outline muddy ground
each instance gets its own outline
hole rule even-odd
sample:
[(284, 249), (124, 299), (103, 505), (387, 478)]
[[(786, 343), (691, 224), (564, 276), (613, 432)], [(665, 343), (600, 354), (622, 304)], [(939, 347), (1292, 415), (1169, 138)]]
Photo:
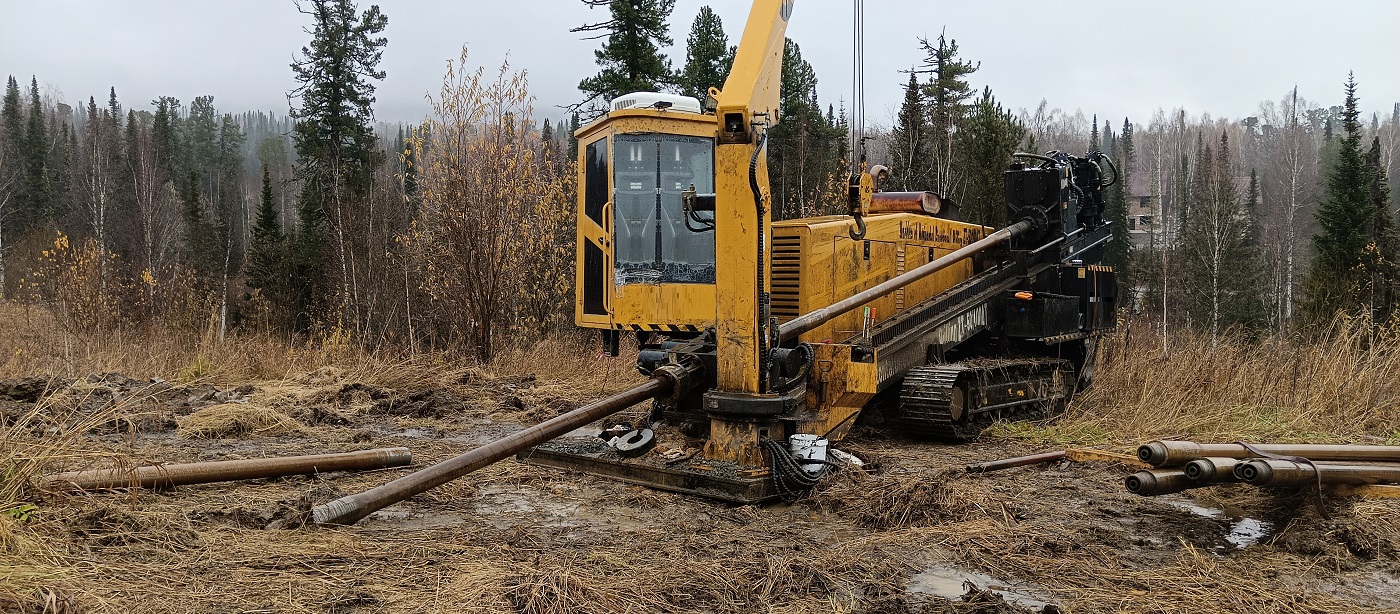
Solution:
[[(878, 473), (842, 470), (794, 505), (736, 506), (623, 485), (592, 476), (506, 461), (343, 528), (300, 527), (310, 506), (405, 475), (411, 468), (181, 487), (169, 490), (77, 494), (22, 490), (32, 510), (0, 517), (3, 588), (0, 611), (31, 612), (756, 612), (984, 613), (1025, 612), (1374, 612), (1400, 609), (1400, 502), (1329, 499), (1330, 520), (1319, 515), (1309, 495), (1232, 486), (1152, 498), (1126, 494), (1120, 481), (1134, 469), (1111, 463), (1059, 463), (974, 476), (959, 471), (967, 464), (1045, 450), (1010, 438), (949, 446), (904, 437), (864, 423), (840, 446), (878, 464)], [(179, 385), (112, 374), (69, 380), (40, 378), (0, 381), (0, 414), (11, 459), (48, 452), (37, 473), (132, 463), (201, 461), (407, 446), (418, 469), (528, 424), (562, 413), (605, 390), (580, 392), (534, 376), (490, 377), (478, 374), (418, 389), (395, 390), (356, 382), (333, 368), (281, 381)]]

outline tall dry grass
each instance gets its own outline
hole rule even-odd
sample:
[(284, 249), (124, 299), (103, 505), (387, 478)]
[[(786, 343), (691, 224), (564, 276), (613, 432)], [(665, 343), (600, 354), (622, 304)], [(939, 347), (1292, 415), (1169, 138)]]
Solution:
[(1067, 433), (1096, 434), (1113, 439), (1133, 440), (1174, 436), (1216, 441), (1335, 442), (1376, 443), (1400, 441), (1400, 332), (1341, 325), (1331, 334), (1312, 342), (1222, 340), (1213, 345), (1209, 337), (1176, 330), (1168, 336), (1165, 353), (1160, 332), (1144, 327), (1126, 328), (1102, 345), (1096, 381), (1055, 428)]
[[(586, 334), (566, 335), (534, 343), (502, 347), (490, 363), (476, 362), (469, 347), (412, 352), (397, 344), (368, 345), (344, 333), (334, 332), (307, 339), (264, 333), (235, 334), (219, 340), (217, 320), (212, 317), (204, 330), (183, 330), (170, 327), (110, 330), (88, 334), (68, 332), (45, 307), (0, 299), (0, 378), (39, 374), (74, 378), (93, 373), (120, 373), (139, 378), (157, 377), (172, 381), (240, 382), (285, 379), (332, 366), (346, 379), (395, 388), (432, 385), (435, 381), (458, 379), (477, 373), (494, 376), (546, 372), (553, 379), (581, 383), (588, 379), (596, 382), (600, 365), (595, 337)], [(634, 370), (618, 367), (615, 380), (627, 381)], [(618, 364), (628, 364), (624, 356)]]

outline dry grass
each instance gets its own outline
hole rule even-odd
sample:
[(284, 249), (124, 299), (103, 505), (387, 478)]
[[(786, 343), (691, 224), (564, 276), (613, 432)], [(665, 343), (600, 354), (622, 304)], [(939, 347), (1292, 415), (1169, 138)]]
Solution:
[(1208, 338), (1184, 332), (1172, 333), (1164, 355), (1160, 335), (1147, 327), (1126, 329), (1103, 345), (1098, 376), (1093, 387), (1075, 403), (1057, 430), (1078, 429), (1083, 435), (1138, 440), (1172, 436), (1224, 441), (1243, 439), (1276, 442), (1337, 442), (1378, 443), (1400, 439), (1400, 339), (1390, 333), (1375, 339), (1359, 330), (1343, 331), (1319, 342), (1294, 344), (1272, 341), (1256, 344), (1225, 340), (1213, 346)]
[(243, 436), (247, 435), (264, 436), (280, 435), (299, 431), (302, 427), (296, 420), (274, 409), (243, 403), (224, 403), (201, 409), (179, 420), (177, 435), (189, 439), (211, 439)]

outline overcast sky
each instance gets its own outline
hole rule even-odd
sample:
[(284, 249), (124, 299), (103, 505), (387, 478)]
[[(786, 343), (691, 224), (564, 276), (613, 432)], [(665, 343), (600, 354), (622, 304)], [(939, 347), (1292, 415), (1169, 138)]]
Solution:
[[(1347, 71), (1355, 71), (1364, 113), (1387, 113), (1400, 98), (1400, 2), (1393, 0), (1302, 1), (1278, 0), (1011, 2), (924, 2), (873, 0), (866, 3), (867, 118), (888, 125), (901, 99), (906, 70), (923, 60), (917, 39), (945, 32), (958, 43), (962, 57), (982, 63), (970, 81), (979, 89), (986, 84), (1010, 108), (1034, 107), (1043, 97), (1054, 107), (1145, 123), (1156, 108), (1185, 107), (1190, 113), (1235, 118), (1256, 114), (1260, 100), (1280, 98), (1296, 84), (1304, 98), (1329, 106), (1341, 103)], [(187, 102), (197, 95), (213, 95), (219, 111), (267, 110), (286, 114), (285, 92), (295, 86), (288, 65), (307, 40), (308, 19), (296, 11), (291, 0), (191, 1), (0, 0), (0, 74), (16, 75), (26, 86), (32, 74), (70, 103), (96, 96), (102, 101), (112, 85), (124, 106), (144, 108), (160, 94)], [(385, 0), (378, 3), (389, 19), (383, 65), (389, 76), (379, 85), (377, 115), (383, 121), (417, 121), (428, 111), (423, 95), (440, 87), (445, 62), (467, 44), (473, 62), (495, 68), (508, 54), (513, 67), (527, 69), (538, 112), (560, 118), (558, 107), (578, 100), (577, 82), (596, 71), (592, 50), (599, 44), (567, 31), (578, 24), (606, 20), (606, 9), (589, 9), (576, 0), (538, 0), (433, 2)], [(851, 3), (799, 0), (788, 31), (817, 72), (822, 104), (851, 98)], [(739, 0), (676, 0), (670, 31), (677, 45), (668, 51), (678, 69), (684, 62), (684, 41), (700, 5), (709, 4), (720, 16), (733, 44), (741, 35), (749, 4)]]

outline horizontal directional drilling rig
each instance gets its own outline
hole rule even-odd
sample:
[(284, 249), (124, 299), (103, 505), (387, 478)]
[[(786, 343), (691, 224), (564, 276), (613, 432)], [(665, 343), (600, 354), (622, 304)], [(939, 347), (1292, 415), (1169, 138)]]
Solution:
[[(526, 462), (586, 471), (637, 484), (743, 503), (800, 495), (827, 463), (810, 452), (845, 437), (861, 414), (874, 405), (900, 430), (948, 440), (970, 440), (994, 420), (1051, 416), (1092, 379), (1096, 340), (1116, 326), (1116, 282), (1111, 268), (1099, 264), (1111, 232), (1103, 214), (1103, 188), (1118, 180), (1111, 161), (1101, 154), (1019, 154), (1004, 174), (1007, 226), (999, 230), (957, 219), (957, 205), (931, 192), (880, 192), (881, 166), (853, 165), (846, 205), (850, 214), (773, 221), (766, 153), (770, 130), (781, 121), (778, 95), (786, 26), (793, 9), (793, 0), (756, 0), (723, 90), (711, 88), (706, 103), (682, 96), (638, 91), (613, 100), (607, 113), (577, 130), (579, 174), (575, 322), (601, 331), (607, 352), (617, 356), (623, 335), (634, 335), (639, 348), (637, 368), (650, 382), (512, 437), (378, 489), (318, 508), (317, 521), (345, 522), (515, 452)], [(617, 440), (546, 441), (648, 399), (652, 402), (645, 428)], [(800, 442), (815, 444), (794, 455), (783, 444)]]

